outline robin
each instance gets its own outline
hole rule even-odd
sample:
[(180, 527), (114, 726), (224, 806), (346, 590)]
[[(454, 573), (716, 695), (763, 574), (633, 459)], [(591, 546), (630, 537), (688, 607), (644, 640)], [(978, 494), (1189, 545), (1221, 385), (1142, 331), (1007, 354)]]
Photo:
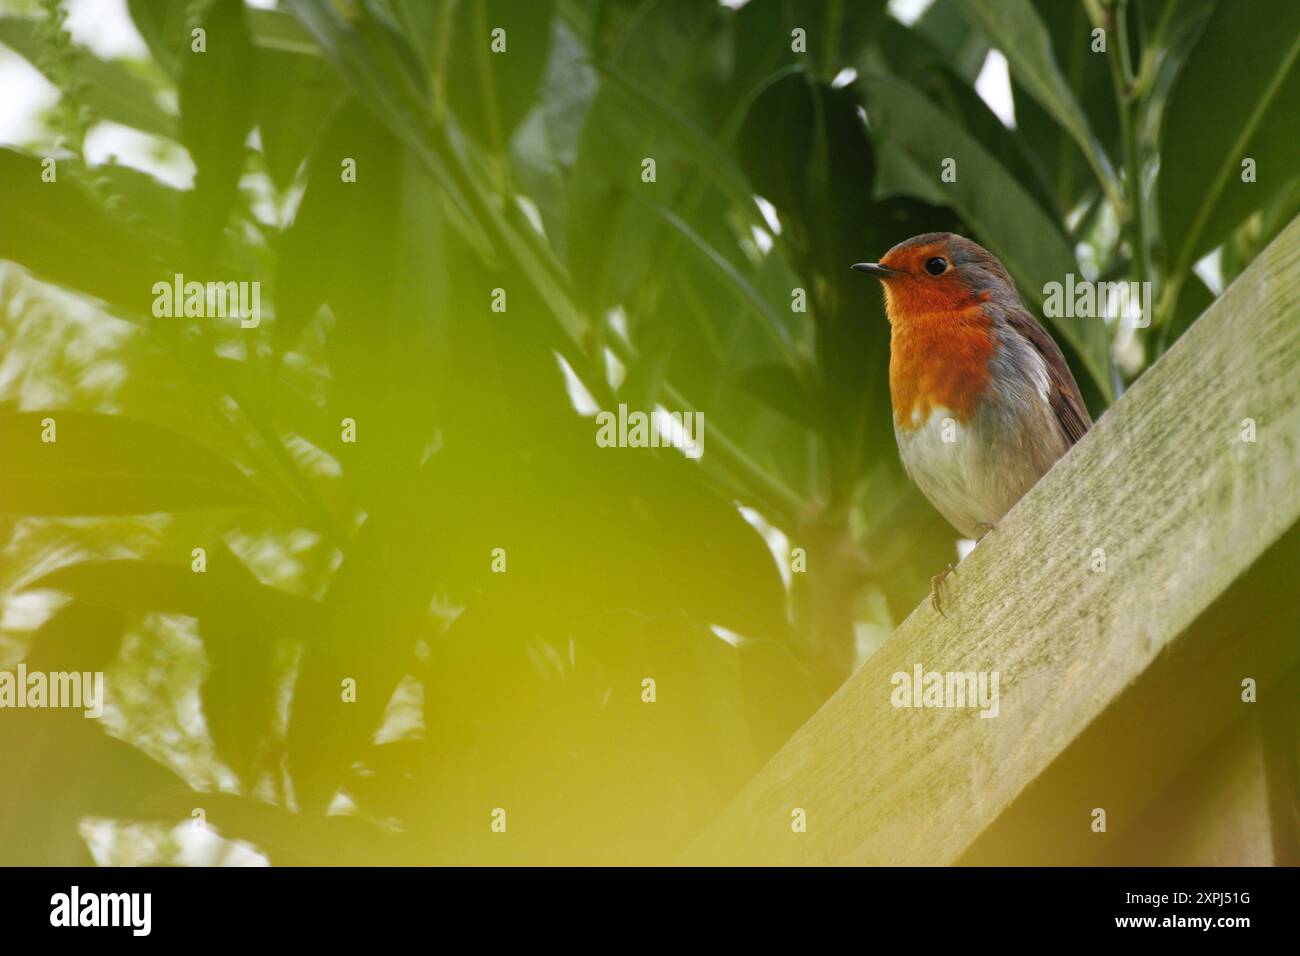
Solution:
[[(881, 279), (891, 331), (889, 376), (895, 433), (904, 469), (930, 502), (964, 537), (981, 539), (1068, 449), (1084, 435), (1092, 423), (1076, 383), (1056, 343), (1024, 305), (1007, 270), (995, 256), (971, 240), (949, 233), (926, 233), (897, 244), (877, 263), (857, 263), (852, 268)], [(942, 614), (940, 593), (951, 567), (932, 578), (932, 604)]]

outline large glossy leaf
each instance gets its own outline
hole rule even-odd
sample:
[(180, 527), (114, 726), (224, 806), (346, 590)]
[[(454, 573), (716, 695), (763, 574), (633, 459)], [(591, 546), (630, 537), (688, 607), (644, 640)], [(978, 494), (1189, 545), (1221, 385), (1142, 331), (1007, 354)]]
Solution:
[[(941, 184), (953, 206), (976, 233), (975, 238), (999, 256), (1017, 281), (1031, 309), (1042, 304), (1046, 282), (1065, 282), (1065, 275), (1079, 269), (1058, 224), (1049, 218), (1015, 179), (976, 140), (918, 92), (894, 78), (870, 74), (863, 79), (869, 113), (879, 137), (911, 160), (921, 174), (938, 178), (944, 158), (956, 159), (956, 182)], [(1071, 345), (1103, 393), (1109, 395), (1105, 325), (1098, 321), (1063, 318), (1054, 321), (1055, 330)]]
[[(139, 514), (227, 506), (247, 507), (260, 505), (262, 498), (238, 469), (189, 438), (151, 424), (119, 416), (61, 410), (0, 413), (0, 513), (63, 515)], [(46, 419), (53, 419), (55, 442), (42, 441)]]
[[(1167, 262), (1173, 273), (1180, 273), (1223, 240), (1251, 211), (1267, 203), (1297, 174), (1295, 118), (1300, 114), (1300, 5), (1288, 0), (1261, 0), (1245, 4), (1222, 2), (1216, 7), (1174, 84), (1165, 107), (1160, 144), (1159, 214)], [(1256, 182), (1244, 182), (1242, 163), (1248, 158), (1256, 161)]]

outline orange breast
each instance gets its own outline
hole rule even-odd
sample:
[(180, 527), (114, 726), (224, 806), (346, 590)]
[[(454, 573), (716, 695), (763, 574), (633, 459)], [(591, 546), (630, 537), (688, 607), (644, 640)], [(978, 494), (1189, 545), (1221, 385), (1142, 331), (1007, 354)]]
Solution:
[(997, 339), (992, 322), (978, 303), (960, 309), (901, 313), (896, 302), (887, 302), (891, 323), (890, 387), (896, 423), (902, 430), (913, 430), (925, 423), (936, 406), (950, 410), (958, 421), (966, 423), (973, 415), (990, 379), (988, 364)]

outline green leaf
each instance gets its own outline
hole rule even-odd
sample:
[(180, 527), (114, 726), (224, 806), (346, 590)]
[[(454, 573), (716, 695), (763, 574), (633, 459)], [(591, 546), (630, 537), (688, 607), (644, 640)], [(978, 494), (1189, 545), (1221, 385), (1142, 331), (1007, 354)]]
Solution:
[(796, 358), (794, 344), (784, 323), (773, 307), (754, 287), (751, 282), (720, 253), (703, 240), (687, 223), (671, 211), (656, 203), (648, 203), (649, 207), (678, 233), (686, 239), (686, 248), (699, 257), (721, 276), (740, 299), (749, 305), (753, 313), (760, 321), (759, 326), (772, 340), (774, 345), (793, 364)]
[(945, 61), (954, 72), (973, 84), (981, 72), (989, 51), (989, 40), (978, 31), (972, 29), (969, 21), (960, 8), (960, 0), (934, 0), (911, 28), (918, 37), (933, 45), (944, 54)]
[[(177, 134), (176, 118), (164, 112), (158, 104), (154, 90), (150, 84), (119, 62), (100, 59), (83, 47), (76, 46), (73, 62), (75, 69), (74, 78), (81, 82), (77, 97), (99, 117), (157, 136), (175, 138)], [(0, 18), (0, 40), (45, 72), (45, 58), (41, 56), (41, 42), (36, 21), (24, 18), (8, 16)]]
[(1223, 245), (1220, 263), (1223, 284), (1226, 289), (1249, 265), (1254, 259), (1300, 212), (1300, 179), (1295, 179), (1270, 202), (1253, 213), (1232, 235)]
[[(462, 0), (456, 8), (446, 72), (448, 101), (463, 127), (480, 142), (499, 153), (533, 102), (546, 62), (554, 13), (554, 0), (531, 0), (526, 4), (508, 0)], [(505, 52), (494, 52), (491, 47), (495, 30), (504, 30)]]
[(218, 248), (227, 219), (235, 201), (244, 163), (244, 143), (253, 125), (257, 62), (244, 18), (242, 0), (216, 0), (202, 24), (206, 32), (206, 52), (184, 52), (180, 90), (182, 141), (189, 151), (196, 168), (195, 184), (188, 211), (188, 227), (200, 261), (210, 260)]
[(737, 385), (770, 408), (813, 431), (820, 428), (806, 384), (790, 366), (778, 363), (767, 362), (749, 368), (738, 377)]
[(149, 314), (152, 284), (163, 277), (154, 265), (154, 249), (112, 219), (84, 193), (67, 171), (56, 167), (56, 182), (44, 182), (42, 161), (11, 150), (0, 148), (0, 223), (0, 257), (19, 263), (42, 278), (93, 296), (133, 313)]
[[(208, 549), (206, 572), (194, 573), (190, 567), (133, 560), (88, 561), (66, 566), (25, 585), (26, 590), (56, 589), (75, 598), (62, 613), (98, 625), (93, 634), (108, 626), (107, 634), (85, 650), (103, 656), (106, 649), (116, 650), (125, 621), (148, 613), (183, 614), (197, 618), (210, 667), (201, 689), (205, 720), (218, 752), (250, 787), (255, 781), (259, 758), (272, 735), (276, 705), (277, 641), (310, 639), (324, 623), (317, 603), (262, 584), (223, 544)], [(42, 636), (38, 648), (47, 661), (52, 653), (66, 652), (56, 632)]]
[[(1050, 185), (1038, 157), (1027, 145), (1019, 129), (1008, 129), (974, 89), (974, 78), (968, 78), (951, 66), (951, 56), (925, 37), (919, 30), (906, 28), (891, 19), (881, 31), (880, 52), (894, 74), (928, 96), (950, 116), (961, 121), (967, 129), (1039, 202), (1045, 212), (1054, 216), (1056, 211)], [(931, 178), (917, 185), (922, 191), (907, 194), (925, 196), (927, 190), (932, 192), (939, 184)], [(875, 193), (877, 199), (891, 195), (878, 174)], [(901, 173), (882, 150), (881, 161), (890, 174)]]
[(1007, 59), (1012, 76), (1067, 130), (1087, 158), (1099, 182), (1109, 195), (1117, 198), (1118, 192), (1114, 171), (1090, 127), (1088, 120), (1056, 62), (1049, 33), (1029, 0), (962, 0), (961, 7), (971, 22), (978, 25)]
[(501, 213), (494, 205), (480, 204), (476, 208), (465, 194), (463, 180), (458, 182), (435, 148), (430, 131), (430, 109), (423, 79), (413, 73), (414, 53), (401, 37), (371, 18), (351, 19), (333, 5), (321, 5), (302, 0), (290, 0), (291, 9), (366, 108), (412, 151), (447, 193), (467, 222), (475, 223), (477, 211), (501, 222)]
[(297, 18), (284, 10), (249, 7), (245, 12), (252, 40), (259, 49), (306, 56), (322, 57), (323, 53), (319, 45)]
[[(229, 462), (185, 436), (148, 423), (119, 416), (61, 410), (0, 414), (0, 513), (36, 515), (84, 515), (139, 514), (216, 507), (260, 506), (264, 501), (253, 485)], [(42, 441), (46, 419), (53, 419), (55, 441)]]
[(58, 590), (86, 604), (139, 615), (153, 612), (191, 616), (200, 619), (239, 621), (245, 626), (275, 631), (279, 635), (302, 639), (309, 637), (322, 623), (318, 604), (261, 583), (223, 544), (208, 548), (206, 572), (196, 574), (188, 565), (159, 563), (127, 559), (85, 561), (63, 566), (23, 585), (24, 590)]
[[(1109, 59), (1118, 53), (1100, 54), (1092, 52), (1092, 23), (1083, 3), (1062, 3), (1057, 0), (1032, 0), (1034, 7), (1048, 32), (1053, 56), (1088, 121), (1090, 130), (1106, 156), (1122, 157), (1121, 129)], [(1028, 145), (1048, 173), (1052, 187), (1053, 208), (1061, 218), (1076, 208), (1082, 199), (1096, 189), (1097, 184), (1090, 157), (1065, 127), (1034, 98), (1014, 69), (1010, 74), (1017, 135)]]
[[(1160, 141), (1159, 218), (1171, 276), (1178, 277), (1207, 252), (1224, 241), (1233, 228), (1276, 195), (1296, 173), (1296, 118), (1300, 113), (1300, 6), (1289, 0), (1257, 0), (1251, 3), (1219, 3), (1173, 85), (1164, 113)], [(1242, 162), (1248, 158), (1255, 159), (1257, 182), (1242, 182)]]
[[(1048, 217), (1014, 177), (953, 120), (908, 85), (891, 77), (871, 73), (863, 78), (869, 115), (878, 136), (912, 161), (923, 174), (938, 177), (942, 162), (949, 157), (957, 161), (956, 182), (942, 184), (952, 206), (976, 233), (976, 238), (998, 256), (1016, 279), (1031, 308), (1041, 307), (1046, 282), (1063, 282), (1067, 273), (1078, 273), (1078, 265), (1057, 223)], [(1104, 395), (1110, 397), (1105, 323), (1067, 318), (1052, 323), (1081, 359)]]
[[(331, 115), (345, 92), (331, 64), (318, 54), (308, 55), (258, 44), (257, 51), (259, 85), (257, 92), (256, 115), (267, 170), (276, 186), (282, 190), (286, 190), (321, 130), (323, 119)], [(334, 171), (335, 179), (340, 174), (336, 165)]]
[[(749, 185), (726, 153), (708, 133), (698, 127), (692, 120), (658, 98), (635, 79), (610, 65), (599, 65), (598, 69), (607, 84), (605, 88), (628, 114), (638, 116), (638, 122), (643, 131), (651, 123), (656, 131), (667, 138), (697, 169), (753, 219), (759, 222)], [(768, 79), (786, 75), (784, 70)]]
[[(85, 600), (73, 600), (60, 608), (34, 632), (25, 660), (30, 670), (57, 671), (84, 671), (107, 670), (117, 656), (131, 617), (120, 609)], [(24, 586), (24, 590), (36, 590), (46, 586), (37, 581)]]
[[(741, 89), (785, 66), (794, 65), (828, 82), (844, 67), (854, 65), (863, 47), (886, 20), (886, 2), (880, 0), (750, 0), (735, 13), (734, 34), (734, 70)], [(806, 52), (792, 50), (794, 29), (802, 29)]]
[(290, 0), (290, 9), (369, 109), (426, 162), (434, 162), (427, 136), (429, 111), (427, 92), (410, 69), (410, 51), (400, 45), (400, 40), (370, 18), (348, 18), (335, 4), (322, 5), (304, 0)]
[(174, 80), (180, 78), (182, 57), (189, 52), (191, 39), (189, 19), (193, 5), (186, 3), (176, 3), (169, 0), (127, 0), (128, 12), (154, 58)]

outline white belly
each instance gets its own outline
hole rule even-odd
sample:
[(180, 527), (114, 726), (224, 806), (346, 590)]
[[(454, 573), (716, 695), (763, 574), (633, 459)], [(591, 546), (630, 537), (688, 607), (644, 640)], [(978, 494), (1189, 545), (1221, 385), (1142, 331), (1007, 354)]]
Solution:
[(1007, 429), (1005, 419), (996, 422), (978, 414), (963, 425), (948, 409), (936, 408), (920, 426), (908, 431), (894, 425), (901, 459), (910, 477), (940, 513), (965, 537), (977, 537), (977, 525), (997, 523), (1064, 451), (1064, 441), (1048, 448), (1042, 442), (1026, 441), (1027, 434), (1043, 435), (1042, 426), (1052, 429), (1045, 434), (1055, 434), (1055, 421), (1036, 422), (1032, 431), (1020, 428)]

